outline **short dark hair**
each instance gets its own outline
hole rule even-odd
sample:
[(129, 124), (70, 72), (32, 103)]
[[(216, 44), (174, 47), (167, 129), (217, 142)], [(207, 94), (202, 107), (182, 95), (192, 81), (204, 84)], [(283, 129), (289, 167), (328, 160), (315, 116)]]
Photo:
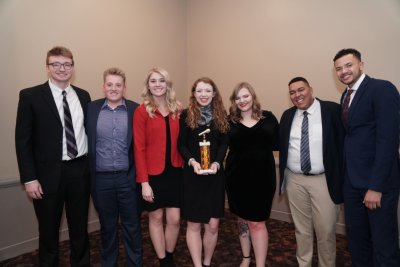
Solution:
[(288, 86), (289, 86), (294, 83), (297, 82), (301, 81), (303, 82), (309, 86), (309, 82), (303, 77), (299, 77), (301, 76), (297, 77), (296, 77), (290, 80), (288, 84)]
[(353, 48), (345, 48), (339, 51), (338, 51), (333, 60), (334, 62), (338, 59), (349, 54), (351, 54), (355, 57), (360, 61), (361, 61), (361, 53), (357, 50)]

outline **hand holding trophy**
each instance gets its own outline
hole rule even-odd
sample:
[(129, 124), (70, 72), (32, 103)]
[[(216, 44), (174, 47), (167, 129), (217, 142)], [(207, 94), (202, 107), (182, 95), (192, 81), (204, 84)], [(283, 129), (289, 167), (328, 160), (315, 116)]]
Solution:
[(206, 130), (198, 134), (198, 136), (203, 136), (203, 140), (200, 142), (199, 143), (200, 151), (200, 155), (201, 163), (200, 161), (201, 169), (199, 172), (201, 174), (214, 174), (215, 172), (214, 170), (210, 169), (210, 164), (211, 166), (210, 159), (210, 142), (206, 140), (206, 134), (210, 132), (210, 129), (206, 129)]

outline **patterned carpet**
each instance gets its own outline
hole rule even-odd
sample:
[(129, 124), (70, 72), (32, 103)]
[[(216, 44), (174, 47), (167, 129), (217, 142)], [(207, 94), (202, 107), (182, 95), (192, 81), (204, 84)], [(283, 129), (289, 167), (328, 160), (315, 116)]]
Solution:
[[(269, 233), (269, 246), (267, 262), (267, 266), (272, 267), (285, 267), (298, 266), (296, 260), (295, 254), (296, 246), (293, 224), (271, 219), (267, 222), (267, 226)], [(220, 224), (219, 239), (213, 259), (212, 264), (213, 267), (235, 267), (239, 266), (241, 259), (240, 245), (238, 239), (235, 218), (232, 214), (226, 211), (225, 217), (221, 220)], [(158, 262), (151, 244), (147, 224), (147, 214), (143, 214), (142, 221), (144, 256), (144, 266), (149, 267), (158, 266)], [(178, 267), (188, 267), (192, 265), (188, 249), (186, 245), (185, 236), (186, 225), (183, 221), (179, 238), (174, 257)], [(37, 250), (2, 262), (0, 262), (0, 266), (9, 267), (21, 267), (38, 266), (37, 261)], [(347, 250), (347, 241), (343, 235), (337, 235), (337, 267), (351, 266), (350, 254)], [(91, 258), (92, 266), (99, 266), (100, 254), (99, 250), (100, 246), (100, 237), (99, 230), (90, 234), (91, 254)], [(69, 256), (68, 241), (65, 241), (60, 244), (60, 267), (69, 266), (68, 261)], [(125, 266), (123, 246), (121, 244), (120, 253), (119, 266)], [(314, 244), (314, 258), (313, 267), (317, 265), (316, 249)]]

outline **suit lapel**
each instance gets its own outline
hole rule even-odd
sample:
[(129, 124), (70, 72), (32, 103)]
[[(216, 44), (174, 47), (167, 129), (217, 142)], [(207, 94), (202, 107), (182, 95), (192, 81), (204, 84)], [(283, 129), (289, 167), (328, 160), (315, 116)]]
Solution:
[(96, 146), (97, 132), (97, 124), (102, 105), (104, 104), (105, 98), (104, 101), (98, 101), (94, 107), (93, 115), (94, 115), (92, 120), (88, 122), (90, 128), (93, 136), (92, 135), (90, 147), (95, 149), (92, 151), (93, 155), (96, 155), (96, 151), (95, 150)]
[(79, 89), (72, 85), (70, 86), (73, 88), (77, 95), (81, 105), (82, 111), (83, 109), (83, 114), (86, 114), (87, 100), (88, 99), (85, 99), (83, 95)]
[(55, 102), (54, 98), (49, 85), (48, 86), (48, 82), (47, 82), (45, 83), (44, 83), (41, 90), (42, 92), (43, 97), (45, 101), (48, 105), (53, 114), (55, 115), (59, 123), (62, 125), (61, 119)]
[(367, 83), (369, 82), (370, 78), (369, 76), (365, 76), (364, 80), (362, 82), (359, 87), (356, 91), (356, 93), (352, 101), (348, 110), (348, 122), (350, 122), (352, 117), (354, 113), (353, 111), (356, 110), (357, 105), (362, 97), (366, 90)]
[(323, 151), (323, 155), (325, 155), (325, 151), (327, 146), (328, 138), (328, 136), (327, 136), (330, 130), (331, 123), (330, 122), (330, 118), (328, 115), (324, 101), (322, 101), (318, 99), (318, 100), (320, 103), (321, 112), (322, 130)]
[(290, 110), (287, 123), (287, 127), (285, 127), (285, 130), (284, 135), (285, 133), (284, 140), (285, 141), (284, 143), (286, 147), (285, 149), (287, 154), (288, 152), (288, 147), (291, 129), (293, 120), (297, 109), (294, 107), (293, 106)]
[(128, 147), (130, 147), (131, 146), (133, 138), (132, 139), (133, 131), (133, 119), (134, 105), (127, 101), (125, 101), (127, 107), (128, 117), (127, 115), (128, 123), (127, 135)]

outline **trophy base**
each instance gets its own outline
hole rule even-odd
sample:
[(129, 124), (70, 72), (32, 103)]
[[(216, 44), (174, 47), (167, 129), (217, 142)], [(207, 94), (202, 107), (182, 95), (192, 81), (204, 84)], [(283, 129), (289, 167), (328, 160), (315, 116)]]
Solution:
[(199, 173), (202, 174), (214, 174), (216, 173), (212, 170), (210, 169), (206, 169), (204, 170), (200, 170)]

